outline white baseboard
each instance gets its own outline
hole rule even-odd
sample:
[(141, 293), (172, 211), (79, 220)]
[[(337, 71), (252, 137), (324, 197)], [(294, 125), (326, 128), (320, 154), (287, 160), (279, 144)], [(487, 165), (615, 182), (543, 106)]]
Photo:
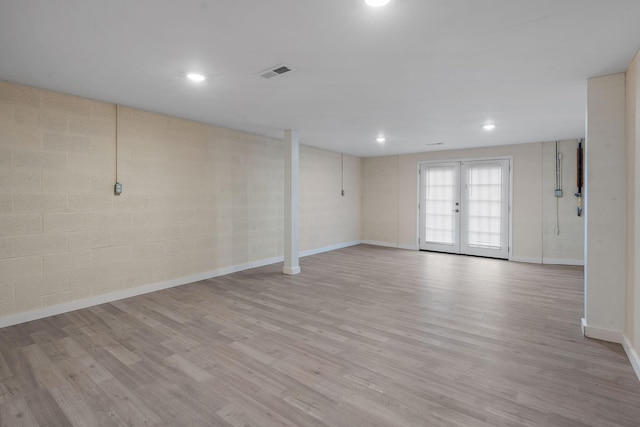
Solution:
[(640, 381), (640, 357), (631, 344), (630, 340), (625, 336), (623, 336), (623, 347), (638, 378)]
[(30, 311), (7, 316), (0, 318), (0, 328), (43, 318), (89, 307), (166, 289), (221, 276), (282, 261), (282, 256), (224, 268), (199, 274), (146, 285), (82, 299)]
[(583, 335), (589, 338), (621, 344), (623, 343), (623, 335), (621, 332), (600, 328), (590, 326), (586, 323), (586, 319), (582, 318), (581, 324)]
[(542, 264), (542, 259), (537, 257), (525, 257), (513, 256), (509, 258), (509, 261), (520, 262), (527, 263)]
[(416, 245), (408, 245), (393, 243), (378, 241), (369, 240), (365, 240), (361, 243), (365, 244), (384, 247), (394, 248), (408, 250), (412, 250), (416, 251), (420, 248)]
[(358, 245), (364, 243), (359, 240), (358, 241), (354, 241), (342, 243), (325, 247), (314, 249), (304, 251), (300, 252), (300, 257), (304, 257), (314, 255), (321, 253), (335, 250), (353, 246)]
[(288, 275), (296, 275), (300, 273), (301, 272), (301, 268), (299, 266), (293, 267), (288, 267), (284, 266), (282, 270), (283, 274)]
[(394, 248), (398, 248), (398, 244), (396, 243), (383, 242), (379, 241), (367, 240), (363, 240), (362, 244), (372, 245), (377, 246)]
[(418, 251), (419, 249), (420, 248), (416, 245), (407, 245), (399, 244), (398, 247), (400, 249)]
[[(284, 257), (280, 256), (214, 270), (207, 272), (157, 283), (140, 286), (133, 288), (78, 300), (7, 316), (0, 317), (0, 328), (35, 320), (68, 312), (94, 306), (140, 295), (217, 277), (249, 269), (277, 263), (284, 261)], [(359, 244), (361, 241), (351, 242), (305, 251), (299, 256), (303, 257)]]
[(543, 258), (542, 262), (543, 264), (556, 265), (565, 265), (580, 266), (584, 266), (584, 260), (568, 259)]
[[(539, 264), (560, 265), (567, 265), (584, 266), (584, 260), (566, 259), (542, 258), (532, 257), (523, 257), (513, 256), (508, 260), (518, 262)], [(406, 245), (377, 241), (365, 240), (360, 243), (371, 245), (411, 250), (419, 250), (418, 245)]]
[(582, 318), (581, 323), (583, 335), (590, 338), (611, 342), (622, 344), (627, 356), (638, 379), (640, 382), (640, 358), (626, 335), (622, 333), (604, 329), (587, 326), (586, 319)]

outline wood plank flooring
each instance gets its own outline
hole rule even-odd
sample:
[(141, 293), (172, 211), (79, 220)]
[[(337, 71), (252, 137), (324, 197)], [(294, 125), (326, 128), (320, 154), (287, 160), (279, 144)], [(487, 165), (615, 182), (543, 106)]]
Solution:
[(533, 265), (469, 257), (388, 249), (361, 245), (302, 259), (302, 274), (292, 277), (282, 275), (277, 264), (10, 327), (0, 330), (0, 426), (340, 426), (640, 426), (640, 384), (620, 346), (583, 338), (580, 333), (583, 299), (583, 268)]

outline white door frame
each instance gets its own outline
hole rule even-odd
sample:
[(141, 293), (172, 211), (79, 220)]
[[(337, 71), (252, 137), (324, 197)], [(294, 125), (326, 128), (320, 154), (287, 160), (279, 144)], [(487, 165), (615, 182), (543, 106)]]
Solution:
[(508, 235), (508, 260), (512, 260), (513, 256), (513, 155), (506, 156), (495, 156), (483, 157), (447, 158), (419, 161), (416, 162), (416, 210), (415, 214), (416, 222), (416, 233), (415, 248), (420, 251), (420, 210), (419, 208), (421, 195), (420, 190), (421, 185), (420, 168), (422, 164), (434, 164), (438, 163), (492, 160), (509, 160), (509, 172), (508, 176), (509, 182), (509, 189), (508, 212), (509, 218)]

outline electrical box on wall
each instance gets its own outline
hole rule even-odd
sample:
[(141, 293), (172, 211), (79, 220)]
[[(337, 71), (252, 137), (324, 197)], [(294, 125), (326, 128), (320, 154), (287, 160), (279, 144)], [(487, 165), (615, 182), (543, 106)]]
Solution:
[(118, 182), (116, 182), (114, 186), (114, 194), (116, 195), (120, 195), (122, 192), (123, 191), (122, 184)]
[(563, 190), (556, 189), (555, 192), (555, 197), (559, 197), (557, 198), (563, 197)]

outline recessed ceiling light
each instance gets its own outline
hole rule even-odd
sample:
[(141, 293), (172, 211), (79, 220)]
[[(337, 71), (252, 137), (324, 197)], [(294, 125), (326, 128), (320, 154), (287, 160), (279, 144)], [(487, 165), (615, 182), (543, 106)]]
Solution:
[(376, 142), (380, 143), (381, 144), (385, 143), (386, 142), (386, 138), (383, 136), (379, 136), (376, 138)]
[(365, 0), (366, 4), (372, 7), (380, 7), (385, 5), (389, 3), (391, 1), (389, 0)]
[(483, 126), (483, 129), (489, 131), (494, 130), (496, 126), (493, 124), (487, 124)]
[(188, 75), (187, 73), (187, 78), (195, 82), (201, 82), (205, 80), (205, 78), (203, 75), (196, 73), (189, 73)]

